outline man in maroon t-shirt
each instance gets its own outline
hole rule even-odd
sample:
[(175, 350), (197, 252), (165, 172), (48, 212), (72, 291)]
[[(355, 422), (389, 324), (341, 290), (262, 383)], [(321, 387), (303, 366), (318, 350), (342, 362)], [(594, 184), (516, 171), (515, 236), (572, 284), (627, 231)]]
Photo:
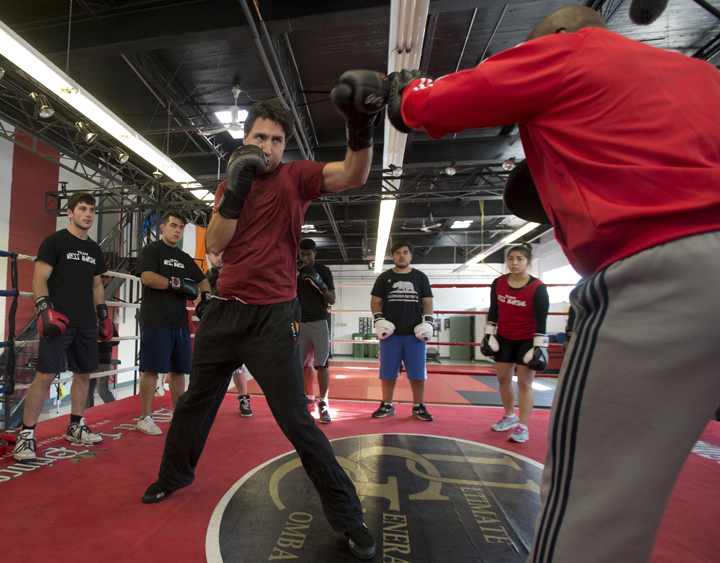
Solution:
[(347, 120), (348, 148), (344, 162), (322, 163), (299, 161), (283, 164), (281, 160), (286, 143), (293, 131), (292, 116), (277, 99), (261, 101), (252, 106), (245, 124), (244, 146), (233, 154), (228, 162), (226, 182), (221, 183), (216, 194), (216, 206), (206, 233), (206, 246), (211, 253), (223, 252), (224, 265), (217, 282), (219, 296), (204, 295), (196, 311), (201, 320), (196, 335), (188, 389), (178, 402), (168, 434), (158, 480), (142, 496), (143, 503), (157, 502), (193, 482), (195, 468), (235, 367), (245, 364), (260, 385), (276, 421), (296, 449), (320, 497), (325, 515), (332, 529), (347, 535), (350, 552), (364, 560), (375, 556), (375, 540), (363, 521), (362, 507), (352, 482), (337, 462), (332, 447), (311, 416), (306, 405), (303, 372), (297, 342), (300, 311), (296, 296), (296, 259), (304, 214), (311, 200), (366, 183), (372, 157), (373, 125), (378, 112), (385, 106), (386, 77), (378, 72), (346, 72), (331, 95), (336, 108)]

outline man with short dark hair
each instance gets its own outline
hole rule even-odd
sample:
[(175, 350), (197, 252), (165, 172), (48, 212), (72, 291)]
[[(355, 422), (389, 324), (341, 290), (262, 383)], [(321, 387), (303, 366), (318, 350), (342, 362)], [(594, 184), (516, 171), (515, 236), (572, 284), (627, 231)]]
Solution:
[[(329, 378), (328, 356), (330, 347), (328, 321), (328, 306), (334, 305), (336, 297), (332, 273), (328, 267), (316, 262), (316, 242), (311, 239), (304, 239), (300, 241), (299, 258), (305, 265), (298, 271), (297, 294), (301, 310), (301, 317), (298, 341), (301, 360), (304, 366), (312, 353), (313, 365), (317, 373), (319, 390), (318, 413), (320, 423), (331, 424), (328, 400)], [(312, 374), (312, 367), (304, 367), (305, 383), (308, 405), (314, 405)]]
[(306, 403), (302, 369), (297, 342), (300, 311), (296, 297), (298, 245), (305, 212), (311, 200), (365, 183), (372, 159), (373, 124), (385, 102), (386, 78), (378, 72), (345, 72), (331, 96), (337, 110), (346, 118), (348, 146), (344, 162), (319, 163), (312, 161), (281, 162), (293, 126), (290, 112), (276, 99), (259, 102), (251, 107), (244, 129), (244, 145), (228, 159), (227, 178), (216, 190), (216, 207), (205, 235), (209, 252), (223, 252), (223, 267), (218, 280), (219, 296), (203, 297), (202, 318), (196, 334), (189, 390), (180, 398), (168, 434), (158, 480), (142, 496), (143, 503), (157, 502), (193, 482), (195, 469), (213, 422), (228, 387), (232, 370), (245, 363), (264, 393), (274, 417), (297, 452), (320, 498), (325, 516), (333, 530), (346, 535), (350, 551), (360, 559), (373, 559), (376, 541), (364, 523), (362, 507), (351, 479), (337, 461), (331, 444), (310, 415)]
[(69, 227), (45, 237), (38, 251), (33, 278), (33, 290), (38, 318), (38, 331), (40, 338), (38, 353), (37, 372), (26, 394), (22, 429), (17, 438), (14, 456), (17, 461), (31, 461), (36, 459), (34, 429), (42, 410), (49, 387), (57, 374), (64, 371), (66, 364), (73, 373), (71, 392), (71, 416), (65, 438), (72, 443), (90, 445), (102, 442), (102, 437), (94, 433), (85, 425), (84, 413), (89, 384), (89, 373), (98, 370), (98, 340), (109, 341), (113, 335), (101, 275), (107, 271), (100, 246), (88, 237), (88, 232), (94, 221), (96, 213), (94, 196), (87, 192), (75, 192), (68, 198), (67, 211), (70, 222)]
[(424, 273), (410, 267), (414, 248), (408, 241), (400, 240), (393, 244), (391, 248), (394, 267), (378, 276), (371, 292), (371, 309), (377, 334), (380, 339), (379, 358), (379, 376), (382, 383), (383, 399), (380, 406), (373, 414), (373, 418), (382, 418), (396, 415), (393, 400), (394, 391), (402, 364), (404, 364), (413, 394), (412, 416), (422, 421), (432, 421), (433, 417), (424, 405), (424, 391), (426, 377), (426, 342), (432, 338), (434, 329), (433, 310), (433, 295), (428, 278)]
[(136, 428), (147, 435), (159, 435), (163, 433), (151, 417), (153, 401), (157, 384), (158, 373), (166, 373), (174, 409), (179, 398), (185, 390), (185, 374), (190, 372), (191, 345), (186, 301), (197, 301), (201, 291), (210, 291), (210, 284), (192, 257), (177, 247), (182, 238), (186, 223), (184, 216), (178, 211), (171, 210), (165, 213), (161, 226), (162, 238), (143, 247), (139, 255), (136, 272), (141, 278), (143, 286), (140, 314), (141, 339), (139, 368), (141, 372), (140, 387), (141, 415)]

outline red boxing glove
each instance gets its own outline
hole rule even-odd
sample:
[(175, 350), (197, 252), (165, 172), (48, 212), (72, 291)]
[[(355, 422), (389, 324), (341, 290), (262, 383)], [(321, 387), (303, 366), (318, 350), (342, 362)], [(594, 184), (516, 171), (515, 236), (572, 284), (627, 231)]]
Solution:
[(38, 316), (37, 328), (39, 333), (43, 338), (50, 339), (60, 336), (65, 333), (69, 321), (66, 316), (54, 310), (52, 302), (48, 296), (43, 296), (36, 300), (35, 305)]
[(108, 313), (108, 308), (106, 304), (96, 305), (96, 311), (98, 322), (98, 339), (103, 342), (106, 342), (111, 340), (113, 336), (113, 325)]

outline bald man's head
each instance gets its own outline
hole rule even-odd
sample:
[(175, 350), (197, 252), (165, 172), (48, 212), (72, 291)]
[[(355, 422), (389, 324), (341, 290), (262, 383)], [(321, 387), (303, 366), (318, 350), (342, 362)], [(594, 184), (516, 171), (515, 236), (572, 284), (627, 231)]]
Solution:
[(573, 5), (562, 8), (554, 12), (544, 19), (530, 34), (527, 38), (528, 41), (537, 38), (558, 33), (574, 33), (581, 29), (588, 27), (594, 27), (607, 28), (605, 21), (596, 11), (584, 6)]

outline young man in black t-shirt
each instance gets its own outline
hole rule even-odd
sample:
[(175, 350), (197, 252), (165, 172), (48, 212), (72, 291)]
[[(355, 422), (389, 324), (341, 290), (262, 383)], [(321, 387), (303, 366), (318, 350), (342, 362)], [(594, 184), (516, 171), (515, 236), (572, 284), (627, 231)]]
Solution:
[(414, 248), (411, 243), (401, 240), (392, 245), (391, 252), (395, 266), (378, 277), (371, 292), (371, 309), (377, 334), (381, 341), (379, 350), (380, 376), (382, 383), (383, 400), (379, 408), (372, 416), (376, 418), (394, 416), (393, 395), (401, 364), (404, 363), (412, 389), (414, 405), (412, 411), (412, 416), (424, 421), (433, 421), (423, 402), (426, 376), (426, 343), (433, 335), (433, 297), (429, 281), (425, 274), (410, 267)]
[(76, 192), (68, 198), (67, 212), (70, 219), (70, 226), (46, 237), (38, 250), (33, 278), (33, 289), (38, 317), (38, 330), (40, 338), (36, 375), (26, 394), (22, 429), (18, 437), (13, 457), (20, 461), (36, 460), (34, 429), (42, 410), (47, 392), (57, 374), (66, 370), (66, 365), (73, 374), (71, 393), (71, 418), (65, 438), (72, 443), (91, 445), (102, 442), (102, 437), (91, 432), (85, 424), (84, 412), (89, 383), (89, 373), (98, 370), (98, 340), (107, 341), (112, 337), (112, 324), (109, 318), (101, 276), (107, 270), (99, 245), (87, 236), (95, 217), (95, 198), (87, 192)]
[(314, 357), (314, 366), (317, 371), (319, 390), (319, 422), (328, 424), (332, 422), (328, 404), (329, 376), (328, 360), (329, 348), (328, 306), (333, 305), (336, 299), (332, 274), (329, 268), (315, 261), (316, 251), (316, 243), (311, 239), (302, 239), (299, 246), (299, 259), (305, 264), (298, 272), (297, 294), (301, 309), (301, 319), (298, 340), (301, 359), (303, 363), (306, 391), (309, 406), (314, 406), (312, 375), (312, 367), (304, 366), (311, 352)]
[(159, 373), (166, 373), (172, 397), (173, 410), (179, 397), (185, 390), (185, 374), (190, 372), (191, 347), (187, 307), (188, 299), (197, 303), (200, 291), (210, 291), (210, 284), (192, 257), (177, 247), (183, 235), (186, 221), (180, 212), (171, 210), (165, 213), (161, 227), (163, 238), (147, 245), (140, 252), (136, 273), (140, 275), (143, 285), (140, 313), (141, 336), (139, 368), (142, 374), (140, 384), (141, 416), (136, 428), (147, 435), (158, 435), (162, 433), (150, 416)]

